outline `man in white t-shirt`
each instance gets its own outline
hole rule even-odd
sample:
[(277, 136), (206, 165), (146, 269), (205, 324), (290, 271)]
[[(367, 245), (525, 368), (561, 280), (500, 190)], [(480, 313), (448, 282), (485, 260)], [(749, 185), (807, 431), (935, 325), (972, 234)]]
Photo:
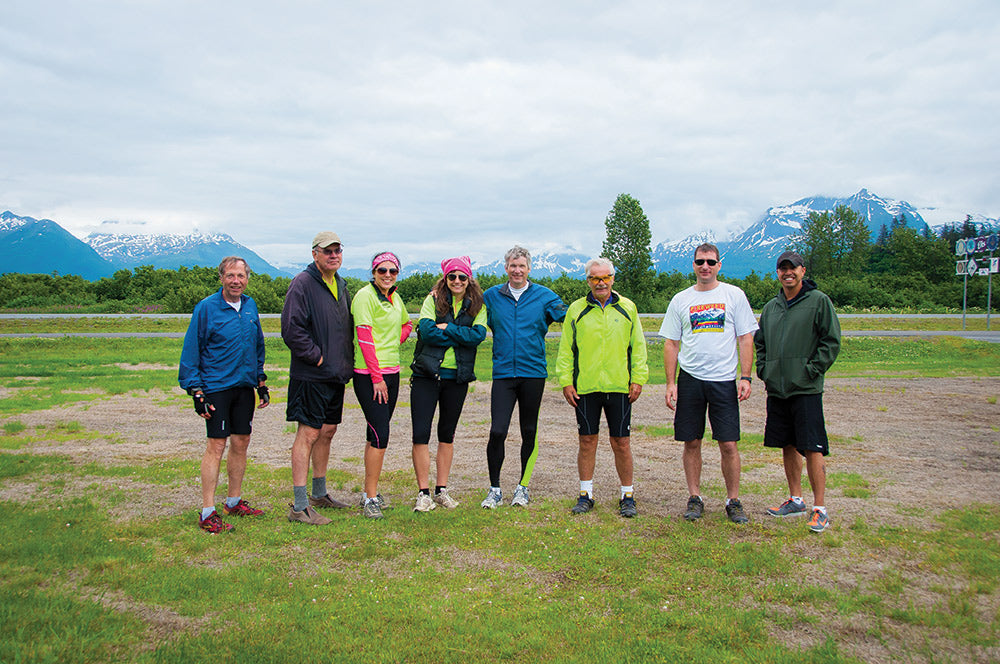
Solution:
[(703, 516), (704, 504), (700, 491), (702, 460), (701, 447), (705, 429), (705, 414), (707, 409), (713, 437), (719, 443), (722, 471), (727, 491), (726, 510), (728, 518), (735, 523), (746, 523), (748, 519), (738, 498), (741, 462), (737, 444), (740, 435), (739, 402), (749, 398), (751, 391), (751, 373), (754, 349), (753, 336), (758, 327), (745, 293), (740, 288), (717, 280), (721, 264), (716, 245), (705, 243), (696, 248), (693, 267), (698, 283), (675, 295), (670, 302), (659, 333), (664, 339), (664, 364), (667, 383), (666, 404), (674, 413), (675, 439), (684, 442), (683, 463), (689, 496), (684, 518), (693, 521)]

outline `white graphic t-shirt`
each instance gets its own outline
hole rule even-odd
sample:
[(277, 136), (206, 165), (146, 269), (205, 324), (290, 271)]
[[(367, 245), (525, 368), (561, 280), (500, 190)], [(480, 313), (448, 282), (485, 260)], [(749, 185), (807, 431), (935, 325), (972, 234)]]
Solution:
[(736, 380), (738, 369), (738, 356), (737, 337), (758, 330), (758, 325), (744, 291), (730, 284), (720, 282), (710, 291), (698, 291), (692, 286), (675, 295), (669, 304), (658, 336), (681, 342), (678, 360), (679, 367), (699, 380), (712, 381)]

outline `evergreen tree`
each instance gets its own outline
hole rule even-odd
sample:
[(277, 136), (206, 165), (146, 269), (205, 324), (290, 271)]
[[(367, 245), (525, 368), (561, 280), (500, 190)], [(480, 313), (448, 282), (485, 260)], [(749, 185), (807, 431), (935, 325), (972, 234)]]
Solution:
[(653, 278), (650, 243), (651, 233), (648, 219), (644, 213), (638, 200), (624, 193), (618, 196), (605, 221), (606, 237), (603, 246), (602, 256), (612, 261), (615, 266), (615, 289), (634, 300), (641, 310), (645, 304), (651, 293)]

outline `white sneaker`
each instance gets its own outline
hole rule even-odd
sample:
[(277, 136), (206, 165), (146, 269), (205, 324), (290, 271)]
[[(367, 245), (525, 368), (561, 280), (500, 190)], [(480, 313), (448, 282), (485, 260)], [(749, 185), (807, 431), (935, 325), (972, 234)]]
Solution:
[(418, 512), (427, 512), (436, 508), (436, 504), (429, 494), (418, 493), (413, 511)]
[(448, 490), (445, 488), (433, 496), (433, 501), (444, 508), (449, 509), (454, 509), (460, 504), (448, 494)]
[(512, 506), (528, 506), (530, 499), (528, 488), (519, 484), (514, 493), (511, 503)]
[(502, 490), (490, 488), (487, 496), (481, 503), (481, 507), (489, 509), (494, 509), (502, 503)]

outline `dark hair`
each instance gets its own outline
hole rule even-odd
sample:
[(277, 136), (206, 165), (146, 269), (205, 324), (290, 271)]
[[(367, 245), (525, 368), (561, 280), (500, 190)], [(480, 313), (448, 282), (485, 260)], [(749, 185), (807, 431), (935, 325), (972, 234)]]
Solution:
[[(452, 294), (447, 285), (447, 275), (442, 275), (435, 284), (432, 289), (431, 293), (435, 300), (435, 310), (438, 315), (446, 315), (452, 306)], [(475, 277), (470, 276), (464, 296), (470, 300), (469, 314), (474, 318), (479, 312), (483, 305), (483, 292)]]
[(703, 243), (696, 248), (694, 254), (696, 258), (698, 253), (706, 253), (711, 252), (715, 254), (717, 260), (722, 260), (717, 246), (711, 243)]

